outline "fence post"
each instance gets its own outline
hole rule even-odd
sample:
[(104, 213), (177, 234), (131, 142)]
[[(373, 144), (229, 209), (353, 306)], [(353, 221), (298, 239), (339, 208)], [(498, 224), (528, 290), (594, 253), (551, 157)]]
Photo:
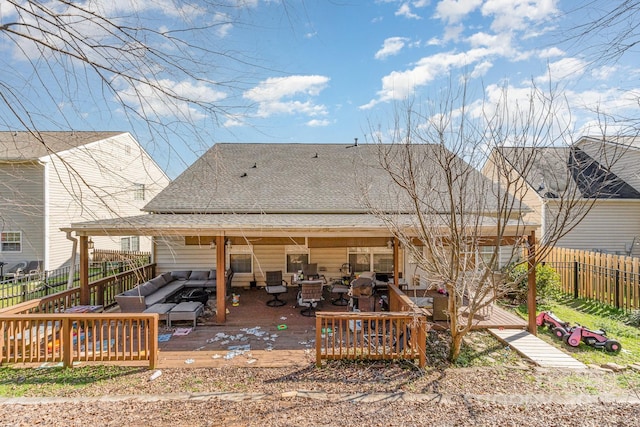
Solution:
[(620, 308), (620, 270), (616, 268), (615, 275), (615, 306), (616, 308)]
[(578, 262), (574, 260), (573, 264), (574, 294), (574, 299), (580, 298), (579, 297), (579, 286), (578, 282), (579, 272), (579, 264)]

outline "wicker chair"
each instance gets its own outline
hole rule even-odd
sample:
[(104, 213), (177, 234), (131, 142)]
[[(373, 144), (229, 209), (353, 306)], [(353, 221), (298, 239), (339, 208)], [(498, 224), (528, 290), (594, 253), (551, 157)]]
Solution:
[(322, 297), (323, 283), (305, 283), (303, 282), (298, 293), (298, 305), (307, 307), (299, 312), (304, 316), (310, 317), (316, 313), (313, 310), (317, 307), (318, 302), (322, 301)]

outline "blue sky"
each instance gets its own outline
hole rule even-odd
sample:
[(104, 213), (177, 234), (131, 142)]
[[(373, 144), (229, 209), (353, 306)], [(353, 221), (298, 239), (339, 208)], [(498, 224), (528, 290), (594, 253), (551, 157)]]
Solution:
[[(225, 109), (214, 118), (187, 104), (168, 106), (151, 92), (146, 100), (133, 97), (124, 83), (119, 94), (134, 110), (153, 105), (162, 129), (150, 132), (146, 122), (126, 115), (110, 94), (102, 101), (99, 81), (87, 78), (88, 90), (48, 84), (46, 72), (56, 75), (55, 65), (42, 68), (43, 60), (27, 49), (21, 54), (9, 54), (1, 72), (27, 76), (34, 64), (44, 70), (44, 83), (55, 102), (41, 101), (41, 88), (24, 86), (35, 80), (25, 76), (12, 82), (39, 114), (33, 116), (33, 123), (43, 130), (124, 130), (132, 132), (173, 178), (215, 142), (309, 142), (350, 144), (355, 137), (365, 143), (374, 126), (388, 127), (394, 112), (407, 98), (419, 103), (435, 98), (451, 79), (456, 84), (462, 75), (468, 75), (470, 104), (482, 98), (491, 99), (502, 85), (508, 85), (512, 98), (525, 97), (532, 81), (539, 85), (558, 84), (571, 107), (570, 125), (579, 133), (587, 133), (594, 122), (593, 107), (614, 113), (637, 112), (638, 77), (637, 56), (633, 51), (612, 62), (590, 64), (594, 51), (586, 44), (566, 41), (570, 28), (597, 15), (600, 7), (610, 7), (607, 1), (589, 3), (589, 7), (577, 10), (575, 1), (545, 0), (389, 0), (367, 1), (343, 0), (227, 0), (234, 8), (202, 13), (196, 2), (179, 2), (183, 9), (178, 11), (171, 1), (104, 0), (98, 3), (104, 12), (125, 20), (128, 15), (160, 29), (183, 28), (191, 23), (214, 22), (218, 24), (194, 36), (196, 41), (246, 61), (246, 65), (218, 58), (210, 62), (216, 66), (202, 71), (210, 83), (196, 81), (185, 76), (158, 73), (164, 85), (181, 94), (219, 103)], [(12, 19), (12, 10), (0, 0), (1, 21)], [(4, 124), (11, 128), (19, 127), (2, 110)], [(15, 46), (3, 42), (2, 50), (15, 50)], [(185, 116), (192, 118), (189, 127), (180, 120)], [(221, 86), (210, 82), (230, 82)]]

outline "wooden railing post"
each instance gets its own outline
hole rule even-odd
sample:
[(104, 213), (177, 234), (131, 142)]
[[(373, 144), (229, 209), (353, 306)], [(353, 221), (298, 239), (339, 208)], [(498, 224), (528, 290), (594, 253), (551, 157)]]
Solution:
[(158, 343), (158, 329), (159, 315), (155, 313), (153, 319), (148, 322), (150, 326), (149, 339), (149, 369), (155, 369), (157, 365), (158, 361), (158, 350), (159, 352)]
[(316, 366), (321, 368), (322, 364), (321, 357), (322, 356), (321, 349), (323, 344), (321, 336), (322, 328), (322, 319), (323, 318), (316, 316), (316, 336), (315, 340), (316, 344)]
[[(60, 350), (62, 353), (63, 365), (65, 368), (69, 368), (73, 366), (73, 355), (72, 338), (73, 334), (72, 327), (72, 323), (70, 317), (66, 316), (62, 319), (62, 323), (60, 332), (62, 341), (60, 346)], [(53, 342), (55, 349), (55, 339)]]

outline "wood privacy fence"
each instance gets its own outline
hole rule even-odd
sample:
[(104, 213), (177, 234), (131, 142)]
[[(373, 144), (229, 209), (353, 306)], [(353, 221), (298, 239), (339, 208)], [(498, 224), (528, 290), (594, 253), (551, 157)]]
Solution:
[(420, 367), (424, 367), (426, 363), (426, 339), (427, 325), (425, 312), (416, 306), (400, 291), (394, 286), (389, 286), (390, 312), (316, 312), (316, 363), (319, 367), (323, 360), (357, 359), (376, 360), (389, 360), (400, 359), (417, 360)]
[(640, 308), (640, 258), (592, 252), (588, 251), (564, 248), (553, 248), (543, 261), (551, 266), (560, 274), (563, 292), (572, 295), (576, 298), (582, 298), (594, 300), (628, 311)]
[[(157, 364), (158, 315), (137, 313), (89, 314), (65, 313), (65, 309), (79, 305), (80, 291), (78, 287), (22, 303), (0, 310), (0, 363), (59, 362), (68, 367), (77, 361), (147, 361), (151, 369)], [(131, 288), (155, 275), (155, 264), (150, 264), (139, 268), (92, 282), (89, 286), (90, 305), (99, 305), (107, 307), (115, 304), (115, 295)]]

